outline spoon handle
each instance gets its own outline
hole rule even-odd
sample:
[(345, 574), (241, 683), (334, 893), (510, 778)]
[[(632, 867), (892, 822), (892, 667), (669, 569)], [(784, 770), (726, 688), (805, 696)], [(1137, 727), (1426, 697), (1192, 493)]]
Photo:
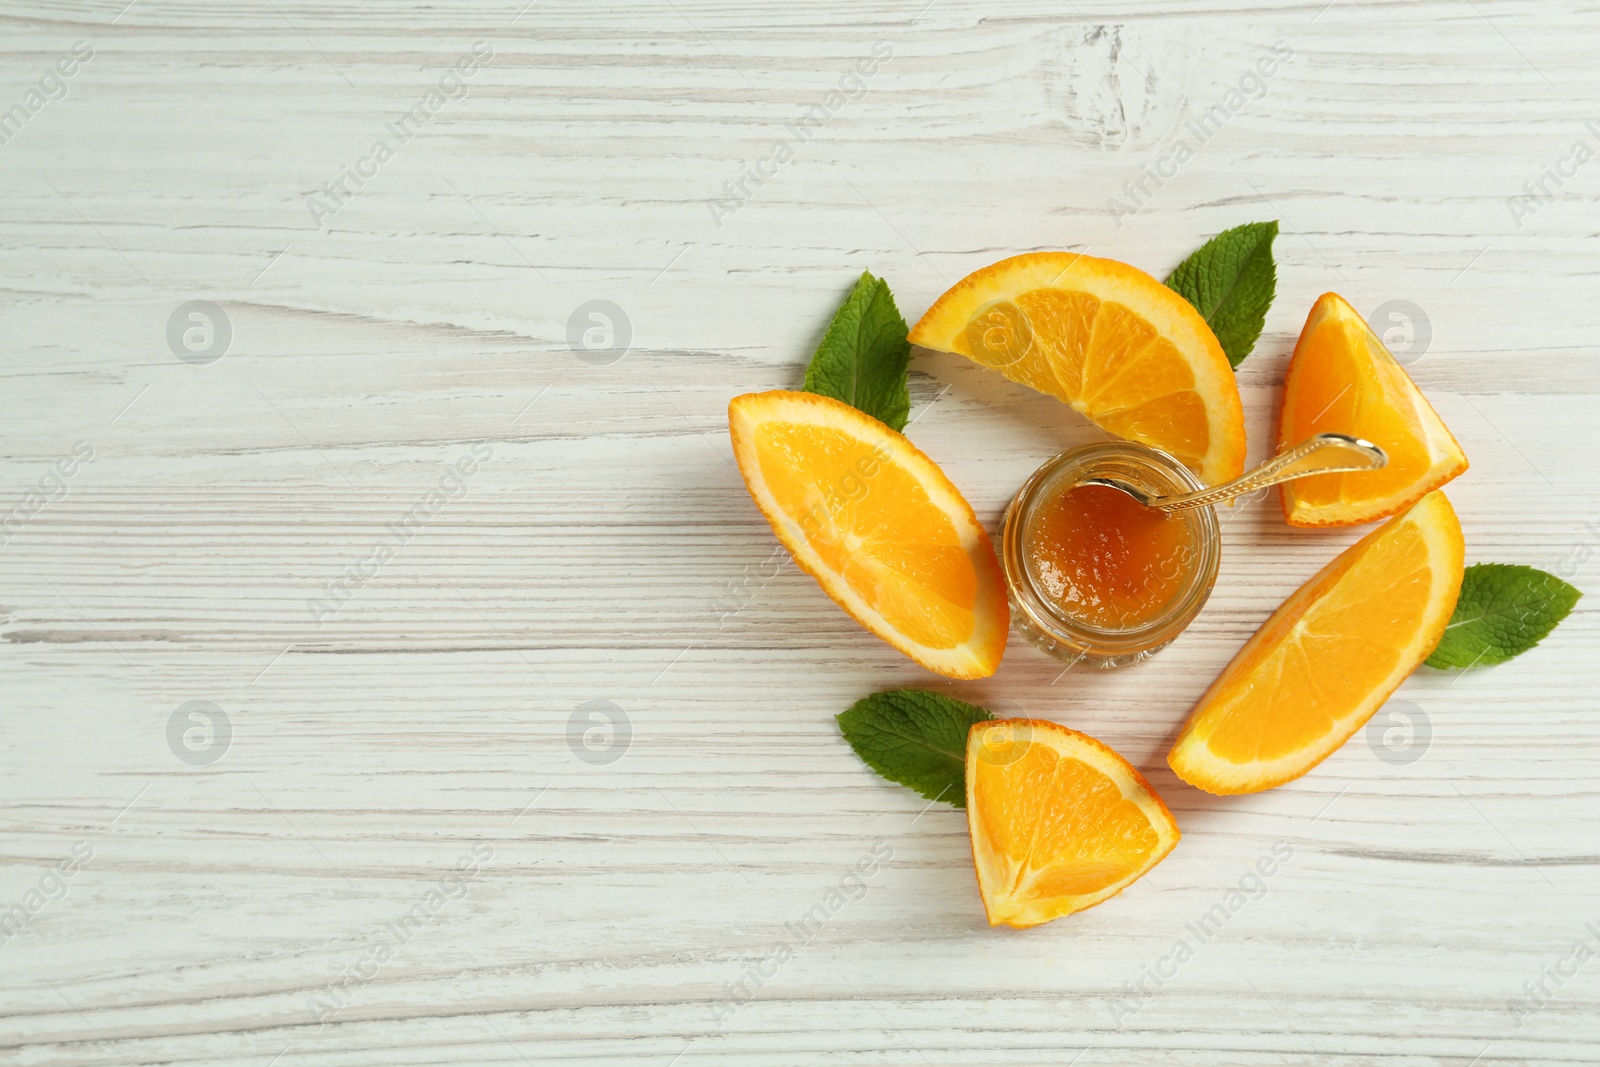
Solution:
[(1150, 504), (1163, 510), (1181, 510), (1211, 505), (1284, 482), (1315, 474), (1375, 470), (1386, 465), (1388, 457), (1379, 446), (1352, 436), (1336, 433), (1319, 433), (1286, 450), (1238, 478), (1220, 485), (1192, 493), (1155, 499)]

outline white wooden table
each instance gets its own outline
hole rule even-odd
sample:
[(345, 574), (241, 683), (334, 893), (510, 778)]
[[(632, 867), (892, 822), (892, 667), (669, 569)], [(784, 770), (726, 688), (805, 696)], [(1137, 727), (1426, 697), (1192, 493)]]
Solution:
[[(1392, 335), (1474, 464), (1450, 489), (1475, 560), (1532, 563), (1593, 590), (1600, 565), (1596, 239), (1600, 12), (1510, 0), (1261, 5), (842, 0), (782, 8), (702, 2), (400, 4), (21, 0), (0, 5), (0, 109), (21, 105), (0, 147), (5, 533), (0, 549), (0, 914), (0, 1062), (36, 1065), (757, 1064), (1534, 1064), (1600, 1062), (1597, 615), (1589, 600), (1534, 654), (1465, 676), (1422, 672), (1401, 689), (1389, 741), (1360, 734), (1309, 777), (1269, 793), (1224, 801), (1188, 789), (1164, 768), (1165, 745), (1196, 695), (1272, 607), (1358, 531), (1293, 532), (1266, 500), (1229, 519), (1218, 593), (1195, 627), (1148, 666), (1068, 675), (1017, 638), (996, 677), (946, 690), (1004, 713), (1046, 716), (1096, 735), (1146, 769), (1187, 835), (1170, 860), (1112, 903), (1030, 932), (988, 929), (976, 897), (963, 815), (874, 777), (839, 738), (832, 715), (882, 687), (944, 685), (857, 628), (780, 555), (729, 461), (724, 404), (737, 392), (795, 385), (831, 310), (863, 268), (887, 277), (909, 319), (965, 272), (1019, 250), (1084, 248), (1164, 273), (1203, 238), (1240, 221), (1280, 218), (1278, 298), (1257, 351), (1240, 370), (1254, 457), (1264, 452), (1286, 358), (1313, 298), (1331, 288), (1368, 314), (1397, 299), (1425, 315)], [(945, 467), (988, 523), (1038, 461), (1089, 433), (1063, 407), (950, 357), (916, 354), (911, 437)], [(893, 856), (776, 970), (768, 953), (874, 847)], [(1127, 216), (1108, 205), (1218, 104), (1207, 140)], [(1187, 930), (1275, 846), (1293, 856), (1203, 945)], [(764, 181), (733, 185), (786, 138), (794, 155)], [(725, 1000), (751, 967), (770, 972), (737, 1012)], [(1277, 41), (1294, 57), (1250, 80)]]

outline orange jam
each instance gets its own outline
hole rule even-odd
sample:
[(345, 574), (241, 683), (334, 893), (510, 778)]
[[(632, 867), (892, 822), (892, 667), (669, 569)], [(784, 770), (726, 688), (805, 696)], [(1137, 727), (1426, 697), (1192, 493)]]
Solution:
[(1100, 629), (1117, 630), (1139, 627), (1158, 615), (1183, 588), (1185, 575), (1196, 564), (1197, 554), (1191, 525), (1182, 516), (1147, 507), (1120, 490), (1103, 485), (1077, 485), (1058, 490), (1040, 502), (1025, 533), (1025, 552), (1039, 588), (1064, 614)]

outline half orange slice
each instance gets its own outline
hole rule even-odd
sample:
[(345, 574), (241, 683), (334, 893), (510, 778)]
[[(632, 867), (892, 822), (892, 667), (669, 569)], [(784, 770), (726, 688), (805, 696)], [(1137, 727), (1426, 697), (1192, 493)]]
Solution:
[(735, 459), (755, 502), (799, 566), (864, 627), (931, 671), (961, 680), (985, 677), (996, 671), (1006, 643), (1009, 619), (1003, 576), (988, 535), (961, 494), (937, 466), (901, 434), (841, 401), (808, 392), (771, 391), (734, 397), (728, 409)]
[(1113, 750), (1092, 737), (1047, 721), (1014, 719), (978, 722), (969, 731), (965, 772), (969, 829), (979, 889), (990, 924), (1026, 928), (1079, 911), (1106, 900), (1148, 872), (1174, 848), (1181, 835), (1169, 810), (1138, 771)]
[(911, 342), (931, 349), (961, 354), (1022, 384), (1061, 399), (1110, 434), (1165, 450), (1196, 471), (1210, 485), (1241, 475), (1245, 457), (1245, 433), (1240, 393), (1227, 357), (1203, 317), (1184, 298), (1144, 272), (1121, 262), (1064, 252), (1018, 255), (972, 273), (945, 293), (909, 332)]
[(1404, 369), (1353, 307), (1338, 294), (1326, 293), (1313, 306), (1298, 341), (1286, 375), (1279, 425), (1279, 447), (1286, 447), (1324, 430), (1351, 434), (1374, 442), (1386, 451), (1390, 462), (1380, 470), (1317, 475), (1286, 483), (1279, 488), (1285, 516), (1290, 525), (1308, 527), (1363, 524), (1395, 514), (1465, 471), (1469, 462), (1454, 437)]
[(1253, 793), (1280, 785), (1310, 771), (1360, 728), (1438, 644), (1456, 604), (1464, 568), (1464, 547), (1459, 521), (1444, 494), (1436, 490), (1344, 551), (1285, 601), (1247, 642), (1200, 699), (1169, 754), (1168, 763), (1182, 780), (1213, 794)]

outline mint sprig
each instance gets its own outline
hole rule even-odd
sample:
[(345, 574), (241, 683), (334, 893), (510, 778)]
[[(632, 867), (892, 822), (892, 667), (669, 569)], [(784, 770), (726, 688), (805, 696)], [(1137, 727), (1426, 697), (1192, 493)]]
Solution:
[(1492, 563), (1472, 565), (1465, 570), (1457, 605), (1437, 648), (1425, 661), (1429, 666), (1448, 669), (1498, 664), (1507, 661), (1537, 645), (1569, 614), (1582, 592), (1553, 574), (1528, 566)]
[(943, 800), (960, 809), (966, 806), (964, 775), (968, 732), (973, 724), (994, 718), (983, 708), (933, 692), (901, 688), (865, 697), (837, 716), (843, 736), (859, 756), (879, 775), (910, 788), (929, 800)]
[(907, 324), (899, 312), (887, 284), (865, 271), (833, 318), (806, 371), (803, 390), (836, 398), (878, 419), (897, 431), (903, 430), (909, 416), (908, 368), (910, 352)]
[(1278, 233), (1278, 221), (1245, 224), (1221, 232), (1185, 259), (1164, 283), (1189, 301), (1207, 320), (1233, 367), (1237, 367), (1250, 353), (1263, 330), (1265, 316), (1275, 296), (1276, 273), (1271, 244)]

